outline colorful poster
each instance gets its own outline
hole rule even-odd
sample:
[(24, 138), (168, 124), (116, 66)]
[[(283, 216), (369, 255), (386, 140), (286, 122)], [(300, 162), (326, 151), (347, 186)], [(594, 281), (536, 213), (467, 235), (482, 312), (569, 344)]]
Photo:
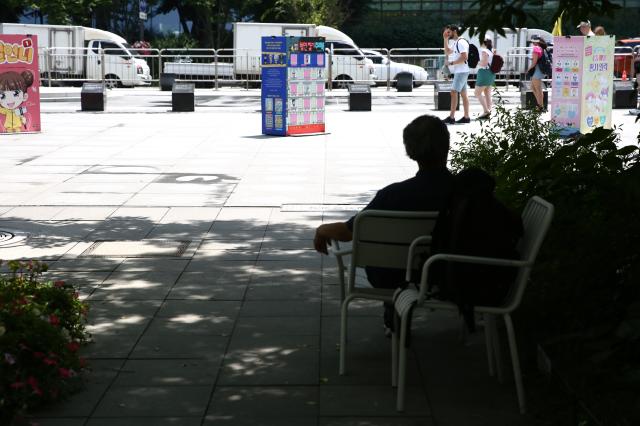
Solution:
[(286, 110), (287, 83), (286, 37), (262, 37), (262, 67), (261, 76), (262, 82), (261, 86), (262, 116), (262, 134), (286, 136), (285, 122)]
[(40, 85), (38, 62), (37, 35), (0, 35), (0, 134), (8, 133), (37, 132), (41, 130), (39, 89)]
[(611, 118), (613, 83), (614, 38), (609, 36), (594, 36), (590, 37), (574, 36), (559, 37), (555, 36), (554, 41), (552, 86), (553, 92), (551, 108), (552, 119), (561, 126), (573, 131), (578, 131), (583, 134), (591, 131), (596, 127), (611, 128)]
[(615, 45), (614, 37), (602, 36), (585, 38), (583, 69), (582, 110), (582, 117), (580, 129), (581, 133), (587, 133), (597, 127), (611, 128), (611, 120), (613, 93), (613, 68)]
[(581, 92), (583, 68), (583, 57), (584, 37), (554, 37), (552, 64), (553, 69), (552, 82), (552, 91), (551, 114), (554, 121), (560, 125), (574, 131), (579, 131), (581, 112)]

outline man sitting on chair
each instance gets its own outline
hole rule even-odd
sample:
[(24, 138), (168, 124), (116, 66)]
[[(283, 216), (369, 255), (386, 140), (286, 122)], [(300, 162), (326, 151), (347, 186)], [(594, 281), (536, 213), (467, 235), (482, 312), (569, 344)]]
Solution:
[[(418, 171), (415, 176), (404, 181), (393, 183), (379, 190), (365, 209), (408, 211), (440, 211), (446, 203), (451, 192), (453, 180), (451, 174), (447, 168), (447, 162), (449, 147), (449, 133), (446, 125), (439, 118), (429, 115), (422, 115), (413, 120), (403, 131), (403, 141), (407, 156), (418, 163)], [(327, 247), (332, 240), (343, 241), (351, 241), (355, 215), (347, 221), (324, 224), (317, 228), (314, 239), (314, 246), (318, 252), (327, 254)], [(397, 269), (367, 267), (366, 272), (368, 281), (376, 288), (396, 288), (405, 281), (404, 271)]]

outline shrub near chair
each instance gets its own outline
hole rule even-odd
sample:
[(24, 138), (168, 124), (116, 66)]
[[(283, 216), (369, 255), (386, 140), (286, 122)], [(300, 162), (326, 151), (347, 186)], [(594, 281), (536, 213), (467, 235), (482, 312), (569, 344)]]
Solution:
[[(421, 212), (374, 210), (364, 210), (357, 215), (354, 224), (352, 250), (331, 250), (336, 257), (340, 276), (342, 301), (341, 308), (340, 374), (345, 375), (346, 369), (347, 325), (349, 304), (356, 299), (364, 299), (375, 300), (392, 303), (395, 289), (371, 288), (356, 287), (356, 268), (375, 267), (404, 269), (407, 264), (407, 258), (410, 245), (418, 236), (430, 234), (435, 224), (438, 212)], [(343, 257), (347, 255), (351, 256), (346, 284), (343, 276), (345, 268)], [(429, 247), (429, 242), (424, 240), (420, 247), (416, 246), (415, 250), (427, 251)], [(397, 344), (392, 341), (394, 358), (397, 353)], [(395, 376), (391, 379), (395, 383)]]
[[(410, 312), (415, 306), (435, 310), (440, 309), (457, 311), (459, 306), (450, 302), (427, 299), (429, 269), (435, 262), (442, 261), (457, 262), (518, 268), (518, 275), (504, 303), (500, 306), (475, 306), (475, 312), (485, 315), (485, 336), (490, 374), (493, 375), (493, 362), (499, 363), (497, 333), (493, 327), (494, 317), (500, 315), (505, 321), (520, 411), (524, 414), (526, 410), (525, 400), (514, 329), (510, 314), (520, 305), (534, 262), (551, 222), (554, 210), (553, 205), (534, 195), (528, 202), (522, 214), (522, 220), (524, 227), (524, 234), (518, 245), (521, 260), (502, 259), (448, 254), (437, 254), (430, 257), (423, 266), (420, 282), (419, 290), (409, 289), (398, 289), (394, 296), (394, 308), (400, 319), (400, 340), (394, 339), (399, 345), (399, 355), (397, 364), (392, 358), (393, 377), (397, 375), (398, 386), (397, 395), (397, 411), (404, 411), (404, 402), (406, 367), (406, 342), (409, 324)], [(413, 247), (418, 245), (423, 237), (415, 240), (409, 251), (408, 264), (410, 265), (414, 257)], [(411, 280), (410, 273), (407, 273), (407, 281)]]

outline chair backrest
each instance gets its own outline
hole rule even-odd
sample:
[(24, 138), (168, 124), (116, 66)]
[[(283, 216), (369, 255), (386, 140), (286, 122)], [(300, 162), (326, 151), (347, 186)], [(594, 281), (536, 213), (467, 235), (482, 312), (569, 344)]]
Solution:
[(531, 270), (535, 262), (537, 255), (551, 223), (554, 212), (554, 205), (537, 196), (533, 196), (527, 203), (523, 211), (522, 216), (524, 231), (523, 236), (518, 244), (518, 249), (521, 256), (521, 260), (526, 261), (528, 266), (520, 268), (515, 283), (505, 307), (509, 310), (515, 309), (521, 302), (528, 280)]
[(408, 249), (414, 239), (420, 236), (431, 234), (439, 212), (392, 211), (380, 210), (364, 210), (357, 215), (354, 222), (351, 262), (349, 273), (349, 286), (352, 290), (355, 280), (355, 268), (368, 266), (377, 267), (405, 269), (407, 263)]

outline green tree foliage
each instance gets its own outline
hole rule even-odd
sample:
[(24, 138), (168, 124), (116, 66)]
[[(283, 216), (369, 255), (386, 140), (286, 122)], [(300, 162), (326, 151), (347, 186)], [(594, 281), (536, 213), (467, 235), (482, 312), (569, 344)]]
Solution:
[(262, 16), (262, 21), (301, 23), (308, 23), (338, 27), (344, 23), (348, 13), (344, 4), (339, 0), (276, 0), (272, 8), (268, 9)]

